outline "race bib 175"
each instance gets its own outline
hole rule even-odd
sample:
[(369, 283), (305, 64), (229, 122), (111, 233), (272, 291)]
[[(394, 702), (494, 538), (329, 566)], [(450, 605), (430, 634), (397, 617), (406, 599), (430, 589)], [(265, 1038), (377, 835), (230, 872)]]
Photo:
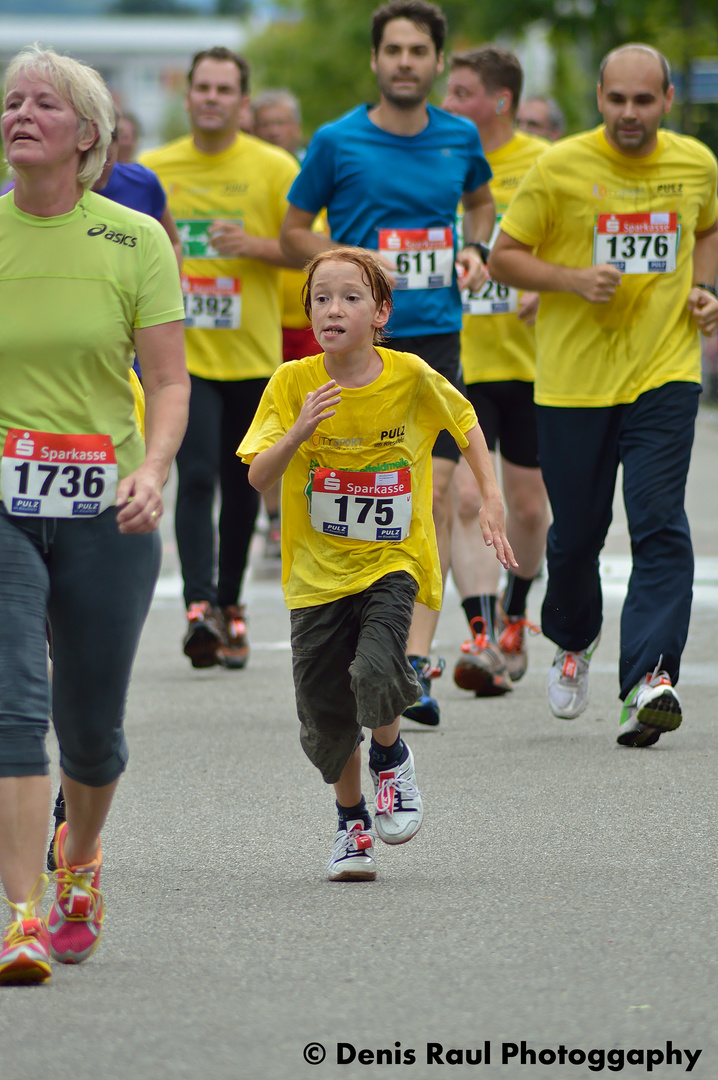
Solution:
[(325, 534), (367, 541), (401, 541), (410, 533), (412, 506), (410, 469), (405, 467), (388, 472), (354, 472), (318, 467), (313, 474), (311, 492), (311, 522), (314, 529)]

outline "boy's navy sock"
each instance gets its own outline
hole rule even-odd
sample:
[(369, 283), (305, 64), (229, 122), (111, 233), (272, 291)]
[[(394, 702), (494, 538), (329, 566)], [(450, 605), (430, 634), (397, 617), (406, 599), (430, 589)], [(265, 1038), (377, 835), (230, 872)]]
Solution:
[(370, 768), (375, 772), (382, 770), (392, 769), (403, 763), (408, 757), (408, 749), (399, 734), (395, 743), (388, 747), (380, 744), (372, 737), (369, 758)]
[(358, 804), (353, 807), (343, 807), (337, 800), (336, 805), (338, 813), (340, 827), (346, 827), (347, 821), (362, 819), (364, 823), (365, 828), (370, 829), (372, 825), (372, 820), (367, 808), (364, 796), (362, 796)]

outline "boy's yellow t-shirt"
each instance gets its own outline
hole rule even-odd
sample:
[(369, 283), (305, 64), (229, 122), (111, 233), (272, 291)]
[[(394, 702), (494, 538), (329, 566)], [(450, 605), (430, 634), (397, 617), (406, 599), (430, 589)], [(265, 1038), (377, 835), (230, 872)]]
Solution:
[[(418, 601), (437, 611), (441, 607), (442, 583), (432, 512), (432, 448), (439, 430), (448, 429), (462, 448), (468, 444), (465, 434), (478, 424), (473, 407), (451, 384), (416, 355), (376, 347), (385, 367), (375, 381), (361, 388), (341, 388), (341, 401), (334, 416), (320, 423), (310, 440), (303, 443), (289, 464), (282, 481), (282, 581), (287, 607), (293, 609), (327, 603), (362, 591), (387, 574), (404, 570), (418, 582)], [(401, 470), (409, 470), (411, 490), (411, 515), (408, 536), (397, 541), (359, 539), (317, 531), (310, 516), (316, 469), (367, 474), (369, 488), (378, 483), (372, 474), (383, 473), (382, 482)], [(275, 444), (295, 423), (307, 394), (329, 381), (322, 354), (285, 364), (275, 372), (266, 388), (255, 417), (237, 452), (249, 464), (255, 455)], [(349, 516), (368, 512), (368, 521), (382, 521), (391, 516), (385, 504), (370, 496), (349, 506)], [(339, 493), (335, 501), (339, 515), (346, 508)]]
[[(535, 372), (535, 327), (527, 325), (513, 312), (473, 315), (465, 312), (461, 340), (462, 368), (466, 384), (512, 380), (532, 383)], [(547, 140), (516, 131), (508, 143), (496, 150), (485, 153), (493, 174), (489, 184), (496, 205), (497, 229), (524, 177), (534, 163), (551, 145)], [(493, 282), (488, 282), (479, 291), (479, 295), (486, 293), (493, 299), (500, 300), (503, 290)]]
[[(649, 228), (664, 228), (661, 221), (677, 222), (676, 270), (666, 272), (624, 273), (615, 295), (607, 304), (591, 304), (573, 293), (543, 292), (537, 322), (537, 366), (534, 395), (537, 404), (564, 407), (599, 407), (631, 403), (643, 393), (672, 381), (700, 382), (700, 333), (685, 304), (693, 281), (694, 233), (709, 229), (718, 218), (717, 161), (706, 146), (694, 139), (659, 129), (657, 149), (645, 157), (632, 158), (613, 149), (602, 127), (558, 142), (543, 154), (532, 167), (502, 220), (501, 229), (512, 238), (531, 247), (539, 258), (554, 264), (579, 268), (608, 260), (593, 255), (600, 228), (618, 227), (622, 215), (649, 215)], [(629, 242), (615, 243), (619, 255), (630, 250)], [(657, 256), (652, 266), (663, 266)]]
[(201, 154), (189, 135), (141, 156), (141, 163), (155, 171), (162, 182), (183, 243), (184, 258), (182, 276), (185, 299), (187, 367), (191, 373), (206, 379), (228, 381), (268, 378), (281, 361), (281, 269), (255, 259), (223, 258), (213, 253), (207, 231), (213, 222), (225, 220), (241, 223), (249, 235), (277, 239), (286, 210), (286, 195), (300, 167), (293, 157), (285, 151), (243, 133), (227, 150), (217, 154)]

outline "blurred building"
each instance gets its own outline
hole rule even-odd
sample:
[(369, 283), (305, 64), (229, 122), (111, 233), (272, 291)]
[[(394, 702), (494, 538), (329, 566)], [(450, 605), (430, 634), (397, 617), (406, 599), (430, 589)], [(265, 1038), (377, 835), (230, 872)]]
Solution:
[[(249, 29), (236, 20), (205, 17), (189, 19), (162, 17), (128, 17), (66, 18), (51, 16), (14, 17), (0, 15), (0, 67), (4, 68), (10, 58), (26, 45), (36, 41), (90, 64), (102, 74), (120, 106), (136, 115), (142, 124), (142, 148), (158, 145), (175, 132), (189, 64), (194, 52), (219, 44), (240, 52), (249, 34)], [(86, 0), (86, 7), (98, 6)]]

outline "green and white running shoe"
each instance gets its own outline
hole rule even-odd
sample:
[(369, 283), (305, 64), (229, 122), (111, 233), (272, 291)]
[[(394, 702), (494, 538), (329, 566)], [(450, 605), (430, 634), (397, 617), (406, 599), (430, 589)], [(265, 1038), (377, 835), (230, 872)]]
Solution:
[(621, 712), (619, 734), (617, 738), (618, 744), (626, 746), (645, 747), (656, 743), (662, 733), (675, 730), (680, 726), (682, 719), (682, 712), (679, 699), (668, 674), (664, 670), (658, 671), (658, 664), (656, 669), (632, 689), (625, 701)]

